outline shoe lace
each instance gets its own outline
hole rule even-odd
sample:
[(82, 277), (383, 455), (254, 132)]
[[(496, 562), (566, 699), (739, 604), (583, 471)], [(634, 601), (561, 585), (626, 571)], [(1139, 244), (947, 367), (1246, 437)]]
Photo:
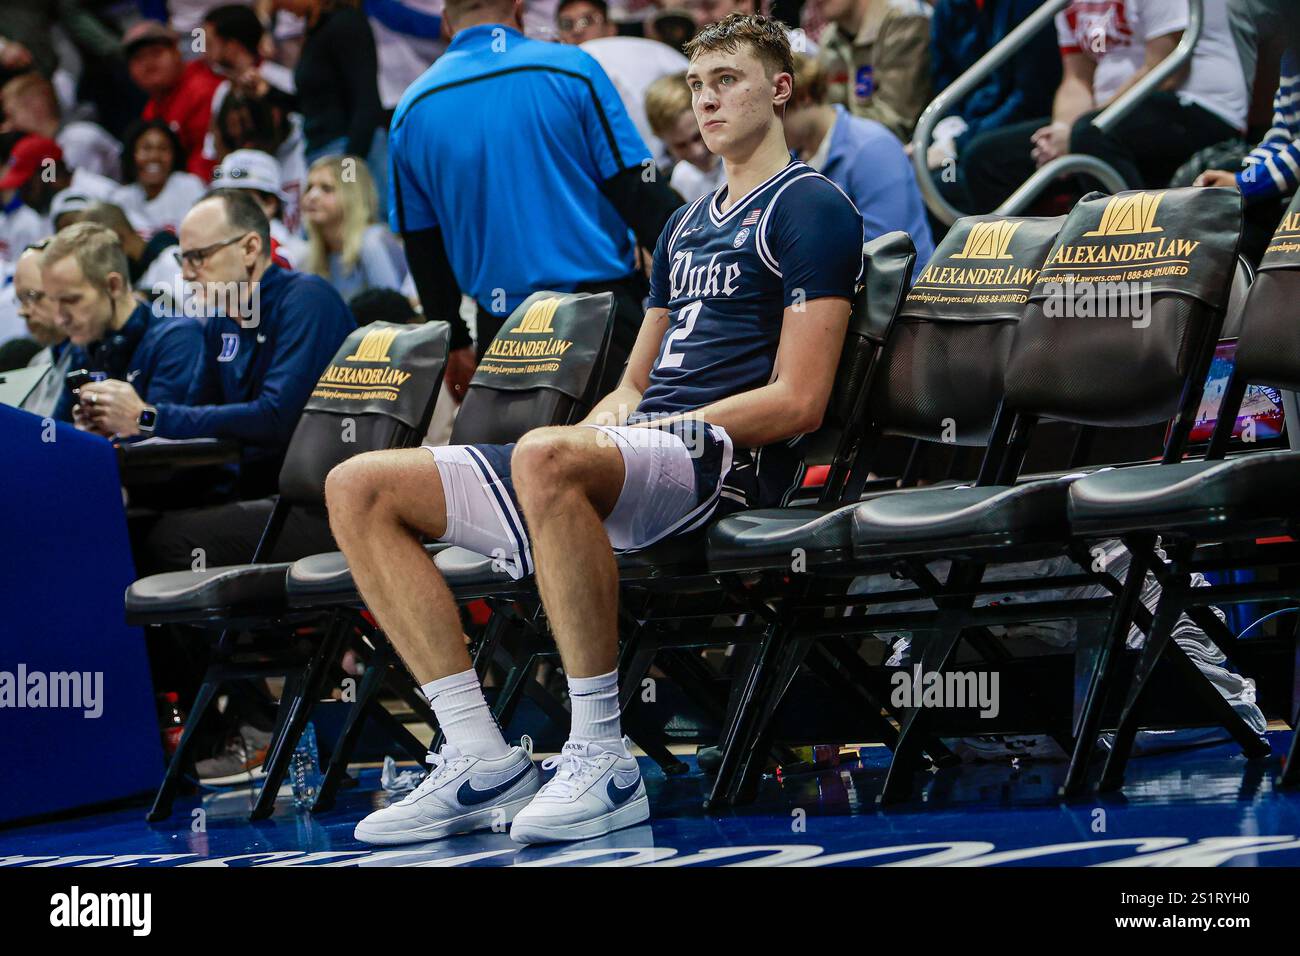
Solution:
[(444, 773), (463, 756), (452, 744), (445, 744), (438, 752), (429, 751), (426, 756), (426, 762), (430, 768), (424, 778), (414, 790), (403, 799), (403, 803), (416, 800), (441, 783)]
[(543, 789), (550, 795), (565, 798), (571, 797), (599, 767), (596, 757), (590, 753), (587, 745), (578, 745), (566, 743), (561, 752), (545, 759), (541, 765), (543, 770), (555, 769), (556, 773), (546, 784)]

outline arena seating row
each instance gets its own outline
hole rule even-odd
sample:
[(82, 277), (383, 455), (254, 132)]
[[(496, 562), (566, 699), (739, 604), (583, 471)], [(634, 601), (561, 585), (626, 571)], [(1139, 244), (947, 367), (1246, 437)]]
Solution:
[[(386, 678), (422, 719), (434, 724), (432, 712), (380, 633), (357, 612), (356, 601), (291, 608), (285, 582), (290, 563), (267, 561), (292, 508), (304, 508), (323, 515), (325, 478), (337, 462), (366, 451), (417, 446), (426, 432), (440, 390), (447, 349), (447, 330), (442, 324), (404, 325), (380, 322), (358, 329), (343, 343), (312, 394), (292, 438), (280, 476), (280, 496), (249, 564), (153, 575), (133, 583), (126, 596), (127, 620), (134, 624), (185, 624), (215, 637), (213, 657), (148, 819), (166, 818), (191, 751), (195, 733), (223, 686), (232, 681), (284, 675), (287, 679), (265, 763), (265, 780), (251, 818), (269, 817), (290, 757), (348, 635), (357, 627), (368, 635), (374, 652), (322, 789), (331, 799), (366, 717), (381, 720), (401, 747), (422, 760), (425, 750), (375, 700)], [(503, 441), (541, 425), (566, 423), (585, 415), (603, 371), (614, 319), (613, 294), (563, 296), (539, 293), (524, 301), (500, 333), (539, 346), (516, 357), (487, 355), (473, 379), (457, 419), (452, 440), (467, 442)], [(320, 638), (301, 651), (292, 633), (304, 624), (320, 624)]]
[[(1235, 362), (1204, 459), (1162, 463), (1159, 467), (1093, 475), (1074, 483), (1069, 492), (1069, 512), (1072, 525), (1092, 535), (1124, 535), (1143, 551), (1161, 585), (1161, 594), (1136, 674), (1126, 696), (1114, 744), (1099, 781), (1099, 790), (1119, 789), (1157, 663), (1179, 659), (1180, 652), (1171, 638), (1179, 616), (1216, 606), (1250, 601), (1300, 598), (1298, 586), (1282, 581), (1216, 584), (1199, 588), (1189, 586), (1194, 573), (1287, 568), (1300, 564), (1296, 543), (1295, 489), (1300, 485), (1300, 453), (1282, 449), (1226, 458), (1250, 384), (1294, 391), (1300, 386), (1300, 341), (1292, 309), (1300, 286), (1300, 196), (1294, 197), (1268, 248), (1244, 310)], [(1294, 739), (1279, 782), (1284, 786), (1300, 785), (1300, 747)], [(1154, 536), (1158, 535), (1168, 557), (1155, 553)], [(1238, 548), (1206, 549), (1229, 541)], [(1231, 642), (1222, 647), (1233, 658)], [(1300, 720), (1299, 712), (1291, 719), (1294, 728)]]
[[(723, 718), (723, 761), (708, 805), (720, 806), (749, 800), (774, 741), (774, 719), (796, 674), (805, 667), (868, 715), (894, 754), (882, 800), (906, 799), (916, 768), (954, 759), (940, 740), (944, 714), (925, 708), (892, 708), (880, 695), (856, 646), (871, 635), (910, 631), (914, 658), (927, 674), (950, 668), (960, 643), (994, 667), (1008, 655), (990, 629), (1010, 623), (1072, 618), (1079, 622), (1077, 656), (1087, 680), (1070, 727), (1048, 719), (1051, 701), (1042, 701), (1043, 725), (1073, 755), (1063, 793), (1080, 793), (1108, 699), (1121, 693), (1116, 664), (1132, 625), (1149, 634), (1101, 786), (1116, 786), (1156, 659), (1175, 667), (1199, 725), (1220, 724), (1254, 757), (1268, 749), (1168, 637), (1183, 609), (1231, 656), (1233, 637), (1208, 605), (1261, 597), (1259, 586), (1188, 588), (1196, 546), (1262, 526), (1283, 534), (1289, 526), (1280, 495), (1268, 495), (1269, 511), (1248, 492), (1259, 473), (1282, 489), (1296, 466), (1284, 452), (1221, 460), (1247, 377), (1290, 389), (1300, 383), (1300, 359), (1284, 327), (1275, 328), (1296, 257), (1292, 251), (1272, 253), (1254, 290), (1236, 255), (1241, 223), (1240, 195), (1218, 189), (1147, 191), (1085, 197), (1066, 218), (973, 217), (958, 222), (912, 286), (913, 250), (903, 234), (882, 237), (866, 249), (868, 267), (827, 416), (835, 450), (828, 478), (813, 505), (738, 514), (720, 520), (703, 535), (620, 557), (622, 586), (620, 674), (626, 722), (637, 741), (671, 773), (677, 763), (639, 712), (634, 694), (653, 663)], [(216, 600), (189, 572), (138, 582), (127, 594), (128, 617), (137, 623), (185, 620), (215, 631), (237, 624), (275, 631), (312, 616), (332, 622), (311, 660), (318, 676), (339, 652), (342, 628), (362, 627), (375, 649), (317, 806), (329, 806), (361, 721), (379, 711), (376, 694), (395, 661), (385, 641), (359, 614), (360, 602), (341, 554), (225, 574), (277, 581), (273, 602), (248, 603), (246, 592)], [(511, 634), (526, 638), (495, 703), (505, 727), (535, 662), (550, 653), (545, 618), (530, 580), (515, 581), (490, 557), (430, 544), (431, 555), (460, 601), (487, 598), (495, 611), (474, 650), (481, 674)], [(461, 411), (453, 441), (509, 441), (536, 425), (576, 420), (590, 400), (595, 373), (578, 382), (549, 366), (523, 380), (481, 369)], [(1080, 475), (1021, 476), (1036, 424), (1050, 419), (1098, 431), (1170, 422), (1161, 463)], [(974, 484), (878, 491), (868, 481), (886, 436), (983, 450)], [(1242, 352), (1206, 462), (1181, 461), (1226, 314), (1243, 306)], [(258, 812), (269, 812), (282, 769), (321, 687), (301, 679), (284, 697)], [(748, 663), (734, 678), (729, 706), (718, 700), (690, 649), (713, 644), (746, 646)], [(592, 298), (566, 296), (554, 316), (557, 339), (577, 339), (595, 323), (573, 321)], [(1069, 571), (989, 583), (986, 572), (1056, 558), (1073, 561)], [(1119, 538), (1133, 557), (1123, 581), (1092, 560), (1097, 543)], [(1139, 600), (1147, 568), (1167, 588), (1154, 620)], [(1300, 563), (1293, 544), (1260, 546), (1257, 563)], [(902, 580), (905, 588), (877, 594), (854, 585), (876, 574)], [(982, 607), (977, 598), (990, 593), (1024, 593), (1025, 603)], [(1101, 598), (1064, 600), (1059, 592), (1094, 584), (1105, 589)], [(933, 610), (879, 611), (917, 598), (931, 601)], [(603, 340), (582, 353), (589, 374), (600, 362)], [(506, 337), (530, 322), (523, 306), (501, 332)], [(1168, 559), (1157, 546), (1156, 533), (1178, 536)], [(326, 469), (311, 472), (316, 505)], [(1286, 341), (1287, 349), (1250, 346), (1257, 340)], [(942, 581), (932, 566), (942, 559), (951, 568)], [(175, 786), (179, 754), (163, 786)], [(389, 432), (387, 448), (410, 443)], [(1153, 515), (1181, 515), (1159, 526)]]
[[(304, 651), (292, 639), (294, 622), (285, 620), (284, 580), (289, 564), (267, 561), (293, 508), (324, 512), (324, 481), (331, 468), (346, 457), (368, 450), (415, 446), (426, 432), (440, 387), (447, 349), (447, 329), (437, 325), (412, 326), (377, 323), (355, 331), (345, 341), (305, 407), (289, 445), (279, 481), (280, 494), (249, 564), (158, 574), (136, 581), (126, 592), (126, 611), (129, 624), (192, 624), (215, 638), (210, 662), (184, 730), (149, 814), (150, 821), (167, 817), (183, 770), (192, 758), (194, 735), (224, 686), (233, 681), (279, 676), (287, 680), (266, 765), (267, 780), (257, 812), (268, 813), (310, 708), (303, 703), (319, 699), (329, 666), (340, 652), (347, 621), (333, 614), (320, 640)], [(400, 356), (405, 380), (363, 388), (343, 372), (369, 345)], [(240, 639), (247, 626), (258, 639), (251, 644)]]
[[(1073, 739), (1065, 795), (1078, 793), (1099, 728), (1100, 708), (1114, 681), (1112, 662), (1135, 619), (1150, 550), (1124, 537), (1134, 560), (1122, 584), (1089, 558), (1098, 537), (1071, 526), (1067, 505), (1076, 474), (1018, 481), (1032, 431), (1041, 418), (1103, 429), (1172, 421), (1162, 460), (1177, 461), (1183, 454), (1230, 296), (1241, 217), (1239, 197), (1173, 190), (1085, 197), (1070, 213), (1044, 257), (1024, 309), (995, 329), (966, 309), (959, 316), (908, 314), (888, 346), (885, 371), (871, 405), (879, 428), (934, 441), (948, 437), (987, 444), (979, 478), (973, 486), (907, 491), (877, 496), (826, 515), (754, 514), (723, 518), (708, 535), (710, 564), (776, 570), (797, 547), (811, 569), (823, 569), (801, 588), (799, 599), (812, 614), (812, 627), (789, 608), (786, 621), (774, 623), (770, 654), (725, 743), (720, 781), (726, 803), (751, 797), (776, 706), (819, 632), (826, 611), (928, 596), (938, 610), (875, 618), (872, 630), (911, 630), (923, 673), (944, 673), (963, 637), (992, 663), (1003, 657), (987, 627), (1019, 620), (1111, 618), (1101, 654), (1095, 658)], [(1083, 601), (1043, 600), (1015, 607), (975, 608), (985, 573), (993, 565), (1021, 565), (1059, 556), (1072, 558), (1077, 568), (1064, 575), (1029, 574), (1023, 581), (998, 580), (996, 592), (1029, 595), (1095, 583), (1117, 597)], [(938, 729), (936, 711), (918, 706), (905, 711), (881, 799), (886, 804), (907, 798), (925, 741)], [(1252, 757), (1268, 753), (1265, 745), (1190, 664), (1183, 669), (1187, 691), (1207, 709), (1203, 723), (1224, 725)], [(846, 588), (827, 579), (875, 574), (903, 576), (916, 590), (844, 601)], [(933, 261), (968, 258), (973, 223), (951, 232)], [(1101, 270), (1132, 283), (1107, 302), (1084, 308), (1084, 295), (1096, 296)], [(926, 567), (941, 557), (952, 563), (942, 583)], [(989, 363), (971, 369), (973, 353)]]

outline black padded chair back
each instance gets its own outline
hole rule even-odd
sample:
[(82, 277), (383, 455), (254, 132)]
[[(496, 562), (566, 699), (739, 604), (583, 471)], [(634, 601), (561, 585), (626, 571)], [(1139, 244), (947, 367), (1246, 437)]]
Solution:
[(1028, 294), (1065, 218), (1010, 218), (987, 215), (958, 219), (921, 272), (906, 299), (888, 341), (871, 400), (871, 413), (883, 433), (961, 445), (986, 444), (1001, 395), (1004, 368), (1013, 334)]
[(879, 236), (864, 245), (863, 281), (855, 297), (846, 336), (822, 427), (811, 443), (825, 447), (821, 440), (824, 434), (834, 450), (829, 472), (820, 499), (831, 503), (840, 499), (861, 443), (868, 413), (867, 404), (883, 347), (890, 333), (910, 284), (916, 256), (915, 246), (907, 232), (896, 231)]
[(1246, 382), (1300, 391), (1300, 318), (1296, 315), (1300, 307), (1300, 193), (1296, 194), (1282, 219), (1260, 264), (1257, 277), (1250, 291), (1242, 317), (1239, 342), (1236, 354), (1235, 375)]
[(1242, 220), (1242, 202), (1237, 190), (1191, 188), (1087, 195), (1072, 209), (1043, 267), (1015, 334), (1005, 380), (1007, 406), (1018, 413), (1101, 427), (1136, 427), (1193, 415), (1213, 347), (1219, 335), (1235, 273)]
[(908, 233), (896, 231), (881, 236), (864, 245), (864, 271), (862, 285), (855, 298), (831, 396), (824, 419), (825, 425), (840, 431), (858, 426), (865, 402), (864, 387), (868, 384), (875, 361), (888, 336), (908, 290), (916, 256), (915, 247)]
[(283, 504), (324, 507), (324, 481), (332, 467), (361, 452), (416, 445), (425, 434), (441, 386), (448, 346), (448, 331), (445, 323), (407, 324), (376, 322), (359, 328), (348, 336), (320, 378), (294, 430), (279, 477), (280, 496)]
[(583, 418), (600, 395), (594, 394), (602, 378), (616, 311), (614, 294), (536, 292), (524, 301), (504, 323), (478, 365), (454, 424), (450, 444), (511, 443), (533, 428), (571, 423)]
[(1220, 339), (1234, 339), (1240, 337), (1244, 313), (1249, 294), (1257, 274), (1256, 268), (1248, 259), (1239, 255), (1234, 274), (1224, 318), (1220, 333)]

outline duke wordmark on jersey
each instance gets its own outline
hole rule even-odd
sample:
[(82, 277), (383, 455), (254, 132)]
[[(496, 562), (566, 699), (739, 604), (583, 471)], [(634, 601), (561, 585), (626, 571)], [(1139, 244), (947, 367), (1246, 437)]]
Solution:
[(738, 291), (742, 268), (738, 262), (718, 262), (723, 253), (716, 253), (709, 258), (707, 264), (696, 266), (694, 253), (689, 250), (679, 250), (675, 252), (670, 275), (671, 296), (675, 299), (683, 296), (703, 298), (729, 297)]

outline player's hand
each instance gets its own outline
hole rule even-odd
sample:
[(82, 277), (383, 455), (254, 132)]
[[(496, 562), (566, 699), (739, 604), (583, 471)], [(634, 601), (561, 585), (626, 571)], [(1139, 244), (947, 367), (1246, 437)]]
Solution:
[(109, 379), (104, 381), (88, 383), (80, 389), (82, 414), (88, 414), (93, 431), (108, 436), (130, 437), (139, 434), (138, 418), (146, 405), (130, 384), (119, 380)]
[(1238, 188), (1236, 173), (1222, 170), (1207, 170), (1197, 177), (1193, 185), (1199, 187), (1225, 187)]
[(1031, 156), (1039, 167), (1061, 156), (1068, 154), (1070, 150), (1070, 129), (1067, 124), (1056, 122), (1043, 127), (1036, 131), (1031, 138), (1033, 145)]
[(477, 364), (474, 346), (467, 346), (463, 348), (451, 350), (448, 354), (444, 375), (446, 386), (457, 402), (463, 401)]

